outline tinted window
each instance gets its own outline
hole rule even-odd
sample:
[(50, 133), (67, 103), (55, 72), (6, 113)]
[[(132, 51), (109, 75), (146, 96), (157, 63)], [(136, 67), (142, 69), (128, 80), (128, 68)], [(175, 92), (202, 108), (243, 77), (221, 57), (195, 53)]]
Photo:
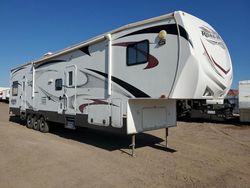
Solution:
[(129, 64), (135, 64), (136, 62), (136, 49), (131, 47), (128, 47), (127, 54), (128, 52), (128, 57), (127, 64), (131, 65)]
[(149, 41), (147, 40), (145, 40), (143, 41), (131, 44), (127, 46), (127, 64), (128, 66), (133, 65), (145, 63), (148, 61), (149, 49)]
[(22, 88), (23, 86), (23, 91), (25, 91), (25, 82), (23, 82)]
[(69, 73), (68, 71), (68, 76), (69, 82), (68, 80), (68, 85), (71, 86), (73, 85), (73, 72), (71, 71)]
[(56, 91), (61, 90), (62, 90), (62, 79), (56, 79), (55, 82), (55, 90), (58, 90)]
[(17, 96), (18, 94), (18, 81), (14, 81), (12, 85), (12, 96)]

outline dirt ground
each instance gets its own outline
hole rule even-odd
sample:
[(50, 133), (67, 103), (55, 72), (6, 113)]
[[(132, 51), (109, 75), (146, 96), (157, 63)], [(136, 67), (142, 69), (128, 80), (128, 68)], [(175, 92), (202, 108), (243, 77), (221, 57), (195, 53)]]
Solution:
[(177, 127), (169, 129), (169, 147), (167, 152), (164, 147), (165, 131), (161, 130), (151, 131), (137, 136), (136, 141), (136, 157), (132, 158), (129, 154), (130, 138), (123, 136), (119, 136), (96, 131), (88, 129), (74, 131), (57, 128), (50, 133), (45, 134), (29, 129), (13, 121), (9, 122), (8, 109), (8, 105), (4, 103), (0, 103), (0, 188), (17, 187), (29, 188), (40, 187), (58, 187), (62, 188), (79, 187), (104, 187), (102, 188), (123, 187), (155, 187), (155, 188), (166, 187), (250, 187), (250, 126), (242, 126), (230, 124), (206, 123), (194, 123), (178, 122)]

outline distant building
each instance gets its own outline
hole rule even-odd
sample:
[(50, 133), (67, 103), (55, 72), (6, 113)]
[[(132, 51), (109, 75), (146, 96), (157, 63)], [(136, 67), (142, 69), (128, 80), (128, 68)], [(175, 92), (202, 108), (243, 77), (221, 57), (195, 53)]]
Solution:
[(227, 97), (238, 97), (239, 93), (239, 91), (235, 89), (230, 89), (227, 95)]

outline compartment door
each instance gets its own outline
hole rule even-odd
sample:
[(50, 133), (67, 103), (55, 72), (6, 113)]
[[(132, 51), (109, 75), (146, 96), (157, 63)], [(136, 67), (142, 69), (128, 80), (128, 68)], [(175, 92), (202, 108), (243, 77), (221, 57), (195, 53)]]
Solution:
[(123, 120), (122, 113), (123, 115), (122, 108), (123, 110), (122, 101), (121, 99), (112, 99), (111, 102), (111, 124), (113, 127), (120, 128), (123, 126)]
[(109, 126), (110, 124), (110, 105), (106, 102), (104, 100), (98, 99), (91, 99), (93, 100), (89, 100), (88, 107), (88, 123), (91, 124), (102, 126)]
[(159, 106), (155, 106), (153, 107), (148, 107), (142, 108), (142, 126), (144, 131), (148, 130), (155, 129), (167, 126), (166, 124), (167, 122), (167, 113), (166, 108), (164, 105), (163, 107)]

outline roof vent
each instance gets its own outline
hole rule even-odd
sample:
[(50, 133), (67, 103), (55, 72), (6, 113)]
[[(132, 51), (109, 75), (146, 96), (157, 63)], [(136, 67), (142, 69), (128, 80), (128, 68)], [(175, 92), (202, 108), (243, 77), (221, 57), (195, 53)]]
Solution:
[(46, 56), (49, 56), (53, 54), (52, 52), (48, 52), (44, 54), (44, 58)]

